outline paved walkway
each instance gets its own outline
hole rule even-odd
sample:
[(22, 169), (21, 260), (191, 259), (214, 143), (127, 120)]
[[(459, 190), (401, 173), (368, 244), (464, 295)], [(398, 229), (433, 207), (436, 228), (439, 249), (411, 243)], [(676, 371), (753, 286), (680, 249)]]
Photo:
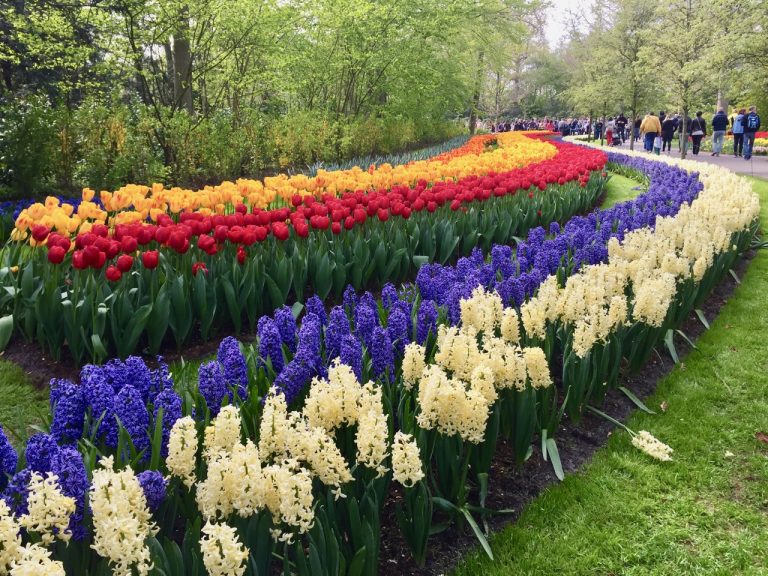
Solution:
[[(741, 158), (736, 158), (731, 155), (723, 155), (716, 157), (711, 156), (710, 152), (702, 152), (695, 157), (689, 149), (686, 159), (716, 164), (722, 166), (740, 174), (768, 178), (768, 156), (754, 156), (748, 161)], [(673, 140), (673, 151), (661, 153), (664, 155), (674, 156), (679, 158), (680, 153), (677, 148), (677, 140)], [(613, 150), (630, 149), (628, 140), (623, 146), (612, 147)], [(635, 151), (643, 151), (642, 141), (635, 143)]]

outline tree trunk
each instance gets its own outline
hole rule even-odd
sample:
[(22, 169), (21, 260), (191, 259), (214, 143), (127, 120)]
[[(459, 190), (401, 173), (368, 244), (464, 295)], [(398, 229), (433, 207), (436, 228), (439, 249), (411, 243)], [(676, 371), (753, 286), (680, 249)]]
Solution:
[(634, 152), (635, 136), (635, 123), (637, 119), (637, 111), (633, 108), (632, 113), (630, 129), (630, 150)]
[(477, 114), (479, 107), (481, 92), (483, 74), (484, 52), (481, 50), (478, 55), (478, 65), (477, 67), (475, 84), (469, 120), (469, 130), (471, 135), (475, 134), (477, 122)]
[(173, 36), (173, 73), (174, 101), (175, 108), (183, 108), (190, 114), (194, 113), (192, 87), (192, 61), (189, 37), (189, 13), (188, 6), (184, 5), (181, 9), (177, 23), (177, 28)]
[(685, 159), (687, 154), (687, 140), (688, 136), (687, 131), (687, 123), (689, 107), (685, 106), (683, 108), (681, 135), (681, 159)]

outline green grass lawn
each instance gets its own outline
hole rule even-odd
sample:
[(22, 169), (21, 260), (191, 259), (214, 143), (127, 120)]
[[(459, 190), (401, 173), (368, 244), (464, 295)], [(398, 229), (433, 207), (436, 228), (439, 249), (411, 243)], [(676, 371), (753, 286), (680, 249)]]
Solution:
[(47, 418), (49, 412), (47, 391), (38, 390), (29, 381), (21, 368), (11, 362), (4, 360), (0, 360), (0, 423), (6, 430), (10, 432), (9, 436), (14, 444), (18, 444), (18, 439), (13, 436), (14, 433), (23, 435), (33, 433), (27, 427), (41, 422), (43, 418)]
[(606, 186), (606, 195), (600, 208), (609, 208), (616, 204), (633, 198), (645, 191), (636, 181), (621, 175), (612, 172), (610, 178)]
[[(768, 322), (768, 251), (758, 253), (733, 296), (684, 362), (658, 384), (657, 391), (646, 403), (654, 409), (666, 401), (667, 411), (654, 416), (637, 411), (627, 423), (634, 430), (646, 429), (674, 448), (673, 463), (656, 462), (632, 447), (627, 433), (618, 430), (582, 472), (567, 477), (563, 483), (551, 487), (527, 507), (518, 521), (491, 539), (496, 562), (489, 561), (481, 552), (475, 552), (456, 569), (455, 575), (728, 575), (768, 574), (768, 445), (756, 439), (756, 433), (768, 431), (768, 349), (762, 337)], [(754, 190), (760, 194), (763, 228), (768, 230), (768, 181), (753, 179)]]

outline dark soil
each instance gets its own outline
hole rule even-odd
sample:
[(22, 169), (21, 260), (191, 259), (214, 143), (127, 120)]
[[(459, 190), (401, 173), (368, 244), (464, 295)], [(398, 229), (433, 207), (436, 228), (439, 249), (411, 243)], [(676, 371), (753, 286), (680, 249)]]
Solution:
[[(447, 573), (460, 562), (463, 556), (478, 546), (477, 539), (468, 527), (461, 534), (453, 528), (430, 538), (428, 546), (429, 551), (426, 567), (421, 569), (415, 565), (397, 524), (394, 507), (402, 495), (394, 487), (391, 496), (386, 500), (382, 516), (379, 574), (383, 576), (440, 575)], [(511, 447), (500, 438), (491, 471), (487, 508), (494, 510), (513, 510), (510, 514), (498, 515), (488, 519), (492, 533), (501, 530), (506, 524), (516, 521), (525, 506), (538, 496), (543, 490), (557, 481), (550, 462), (544, 462), (541, 457), (540, 442), (534, 441), (532, 455), (523, 465), (516, 465)], [(616, 425), (587, 412), (577, 425), (565, 419), (556, 436), (558, 449), (564, 471), (569, 474), (578, 471), (607, 440)], [(648, 364), (637, 374), (622, 374), (620, 383), (642, 399), (648, 398), (655, 389), (658, 381), (673, 369), (674, 364), (666, 350), (657, 349)], [(726, 275), (700, 308), (710, 324), (738, 285), (730, 275)], [(637, 406), (619, 391), (609, 390), (600, 409), (623, 423)], [(693, 342), (706, 330), (696, 315), (692, 314), (680, 328)], [(689, 353), (698, 353), (680, 337), (674, 343), (682, 362)], [(735, 266), (736, 273), (741, 278), (755, 254), (751, 250)], [(651, 410), (660, 411), (660, 406), (649, 406)]]

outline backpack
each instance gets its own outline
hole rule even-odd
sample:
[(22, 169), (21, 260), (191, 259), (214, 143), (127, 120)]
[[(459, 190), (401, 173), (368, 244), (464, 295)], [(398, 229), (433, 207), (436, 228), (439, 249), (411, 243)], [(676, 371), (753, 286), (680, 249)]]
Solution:
[(747, 118), (747, 127), (752, 130), (757, 130), (758, 126), (759, 119), (758, 115), (753, 113), (754, 114), (750, 114)]

